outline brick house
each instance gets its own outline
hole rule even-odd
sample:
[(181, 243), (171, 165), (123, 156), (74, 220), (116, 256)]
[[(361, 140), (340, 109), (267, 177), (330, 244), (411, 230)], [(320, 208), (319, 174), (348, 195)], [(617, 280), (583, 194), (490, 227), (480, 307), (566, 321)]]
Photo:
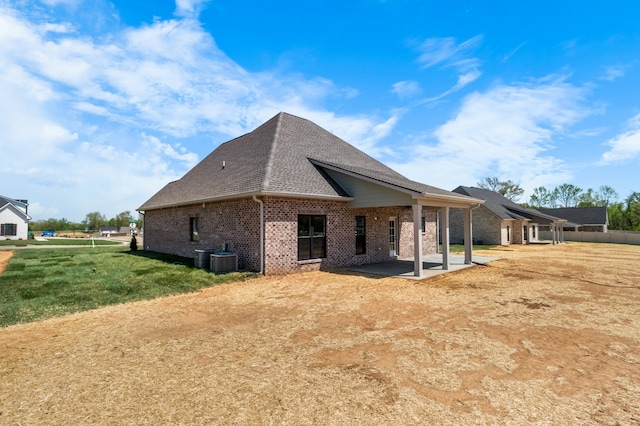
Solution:
[[(458, 186), (453, 192), (484, 200), (483, 204), (473, 211), (473, 218), (472, 222), (474, 243), (478, 244), (499, 245), (522, 244), (539, 241), (539, 232), (541, 227), (552, 230), (553, 245), (563, 242), (563, 225), (567, 220), (532, 209), (522, 207), (499, 193), (491, 190), (472, 187)], [(456, 243), (464, 241), (463, 224), (463, 218), (458, 211), (453, 210), (450, 217), (451, 241)]]
[[(275, 274), (376, 263), (401, 257), (414, 259), (415, 274), (420, 277), (422, 270), (421, 254), (437, 253), (437, 212), (442, 211), (445, 218), (451, 208), (462, 209), (468, 225), (467, 234), (470, 240), (470, 209), (482, 201), (410, 180), (308, 120), (281, 112), (251, 132), (222, 144), (180, 179), (165, 186), (137, 209), (144, 214), (144, 249), (192, 257), (197, 249), (226, 247), (237, 254), (239, 269)], [(465, 261), (471, 263), (471, 244), (466, 249)], [(443, 268), (448, 269), (448, 249), (443, 256)], [(448, 235), (447, 221), (443, 221), (441, 234)]]
[(25, 200), (16, 200), (6, 197), (0, 196), (0, 239), (7, 240), (24, 240), (28, 239), (28, 226), (30, 218), (28, 214), (28, 202)]
[(562, 208), (539, 208), (538, 210), (543, 213), (568, 220), (564, 225), (564, 230), (588, 232), (608, 232), (608, 214), (607, 207), (602, 206), (596, 207), (584, 207)]

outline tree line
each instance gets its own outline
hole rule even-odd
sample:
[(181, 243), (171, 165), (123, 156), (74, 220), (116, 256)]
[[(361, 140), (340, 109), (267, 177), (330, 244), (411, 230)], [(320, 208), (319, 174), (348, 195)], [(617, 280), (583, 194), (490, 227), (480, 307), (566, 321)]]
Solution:
[[(622, 200), (615, 189), (606, 185), (601, 186), (596, 190), (589, 188), (585, 190), (574, 185), (565, 183), (550, 189), (543, 186), (534, 188), (528, 202), (518, 202), (524, 207), (537, 209), (542, 208), (597, 207), (607, 207), (609, 219), (609, 230), (623, 230), (640, 231), (640, 192), (635, 191)], [(510, 180), (503, 181), (496, 177), (488, 177), (477, 183), (480, 188), (494, 190), (512, 201), (517, 202), (525, 191), (519, 185)]]
[(96, 231), (101, 227), (106, 226), (115, 227), (119, 229), (123, 227), (128, 227), (131, 221), (137, 221), (129, 210), (119, 213), (114, 217), (109, 219), (103, 214), (97, 211), (86, 214), (85, 219), (80, 222), (71, 222), (65, 218), (59, 219), (51, 218), (44, 220), (29, 222), (29, 230), (33, 232), (46, 231), (72, 231), (89, 232)]

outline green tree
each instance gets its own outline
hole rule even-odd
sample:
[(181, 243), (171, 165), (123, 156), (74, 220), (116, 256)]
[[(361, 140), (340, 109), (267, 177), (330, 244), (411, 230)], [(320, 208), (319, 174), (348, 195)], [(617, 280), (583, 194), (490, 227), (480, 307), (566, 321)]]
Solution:
[(609, 222), (608, 228), (612, 230), (628, 230), (628, 224), (626, 220), (625, 207), (623, 203), (619, 202), (610, 204), (607, 209)]
[(97, 230), (107, 222), (106, 217), (98, 211), (94, 212), (88, 213), (82, 223), (84, 226), (90, 230)]
[(577, 198), (578, 203), (577, 206), (580, 207), (594, 207), (599, 206), (604, 204), (600, 198), (600, 194), (596, 192), (591, 188), (590, 188), (585, 192), (580, 193)]
[(530, 197), (530, 203), (531, 207), (535, 208), (539, 208), (548, 207), (550, 203), (550, 199), (551, 193), (546, 187), (541, 186), (533, 189), (533, 193)]
[(119, 229), (122, 227), (127, 227), (132, 219), (132, 216), (130, 211), (125, 211), (116, 215), (115, 220), (115, 224), (118, 228)]
[(478, 187), (491, 190), (499, 193), (512, 201), (516, 202), (519, 197), (524, 193), (524, 190), (517, 184), (510, 180), (502, 181), (496, 177), (487, 177), (477, 183)]
[(634, 192), (629, 195), (625, 201), (626, 207), (626, 215), (630, 230), (640, 231), (640, 192)]

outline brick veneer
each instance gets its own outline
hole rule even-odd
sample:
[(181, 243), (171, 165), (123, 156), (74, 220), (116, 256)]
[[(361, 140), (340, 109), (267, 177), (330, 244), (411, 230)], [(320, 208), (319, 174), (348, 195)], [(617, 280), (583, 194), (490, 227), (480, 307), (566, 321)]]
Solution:
[[(396, 217), (398, 221), (398, 257), (413, 257), (413, 233), (412, 210), (403, 206), (393, 207), (350, 209), (345, 202), (275, 197), (263, 197), (265, 233), (264, 274), (283, 274), (293, 272), (359, 265), (389, 260), (389, 217)], [(189, 257), (193, 257), (196, 249), (217, 248), (227, 243), (230, 249), (238, 254), (239, 269), (258, 271), (260, 266), (259, 204), (251, 199), (245, 199), (147, 211), (145, 215), (145, 249)], [(297, 223), (299, 214), (327, 215), (327, 258), (308, 261), (297, 261)], [(423, 254), (436, 253), (436, 212), (426, 210), (423, 214), (427, 220), (423, 236)], [(355, 216), (366, 216), (366, 254), (355, 255)], [(190, 217), (199, 217), (199, 242), (190, 241)]]
[[(506, 238), (506, 226), (510, 226), (510, 234), (513, 235), (513, 226), (509, 223), (503, 223), (503, 221), (483, 206), (472, 210), (472, 228), (473, 242), (477, 243), (497, 245), (509, 244)], [(450, 239), (452, 243), (458, 244), (462, 244), (464, 240), (463, 209), (450, 209)]]
[[(228, 243), (230, 250), (238, 253), (238, 265), (240, 269), (253, 270), (258, 270), (260, 266), (259, 255), (259, 205), (249, 198), (238, 200), (210, 203), (146, 211), (144, 219), (144, 241), (145, 249), (158, 252), (174, 254), (187, 257), (193, 257), (196, 249), (221, 248), (223, 244)], [(200, 241), (190, 241), (190, 217), (198, 217)]]

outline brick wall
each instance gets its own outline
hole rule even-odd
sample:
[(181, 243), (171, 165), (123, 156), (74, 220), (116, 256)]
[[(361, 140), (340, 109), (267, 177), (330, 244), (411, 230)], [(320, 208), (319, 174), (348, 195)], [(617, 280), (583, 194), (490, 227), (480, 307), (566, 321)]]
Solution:
[[(366, 208), (349, 209), (344, 202), (273, 197), (264, 197), (265, 231), (264, 274), (279, 274), (374, 263), (389, 260), (389, 217), (397, 217), (398, 247), (398, 257), (413, 257), (413, 233), (412, 210), (404, 207)], [(196, 249), (219, 248), (227, 242), (230, 250), (237, 253), (239, 268), (256, 271), (260, 270), (260, 255), (259, 204), (251, 199), (230, 201), (148, 211), (145, 215), (145, 249), (193, 258)], [(327, 219), (327, 256), (324, 260), (297, 261), (297, 227), (299, 214), (325, 215)], [(436, 253), (436, 212), (424, 210), (423, 214), (426, 218), (426, 231), (423, 235), (423, 254)], [(355, 255), (355, 216), (366, 216), (366, 253)], [(190, 241), (190, 217), (198, 217), (200, 241)]]
[[(506, 226), (510, 226), (510, 234), (513, 235), (513, 226), (509, 223), (505, 223), (483, 206), (472, 210), (472, 232), (473, 242), (477, 244), (502, 245), (508, 244), (506, 237)], [(464, 243), (464, 234), (463, 209), (450, 209), (450, 235), (451, 243), (460, 244)]]
[[(398, 257), (413, 257), (413, 233), (412, 210), (404, 207), (366, 208), (350, 209), (344, 203), (319, 200), (303, 200), (269, 197), (265, 197), (265, 274), (282, 274), (292, 272), (359, 265), (379, 262), (389, 260), (389, 217), (396, 217), (398, 221)], [(297, 261), (297, 222), (299, 214), (327, 215), (327, 258), (321, 260)], [(427, 231), (423, 235), (423, 254), (436, 253), (435, 211), (424, 213), (427, 218), (426, 227)], [(365, 216), (366, 226), (366, 253), (355, 255), (355, 216)]]
[[(210, 203), (181, 207), (147, 211), (144, 218), (144, 241), (145, 249), (165, 253), (173, 254), (193, 258), (197, 249), (221, 248), (223, 244), (228, 243), (230, 250), (238, 253), (238, 265), (240, 269), (253, 270), (259, 270), (260, 265), (259, 248), (259, 204), (250, 199), (239, 200)], [(190, 241), (190, 217), (198, 217), (200, 241)]]

